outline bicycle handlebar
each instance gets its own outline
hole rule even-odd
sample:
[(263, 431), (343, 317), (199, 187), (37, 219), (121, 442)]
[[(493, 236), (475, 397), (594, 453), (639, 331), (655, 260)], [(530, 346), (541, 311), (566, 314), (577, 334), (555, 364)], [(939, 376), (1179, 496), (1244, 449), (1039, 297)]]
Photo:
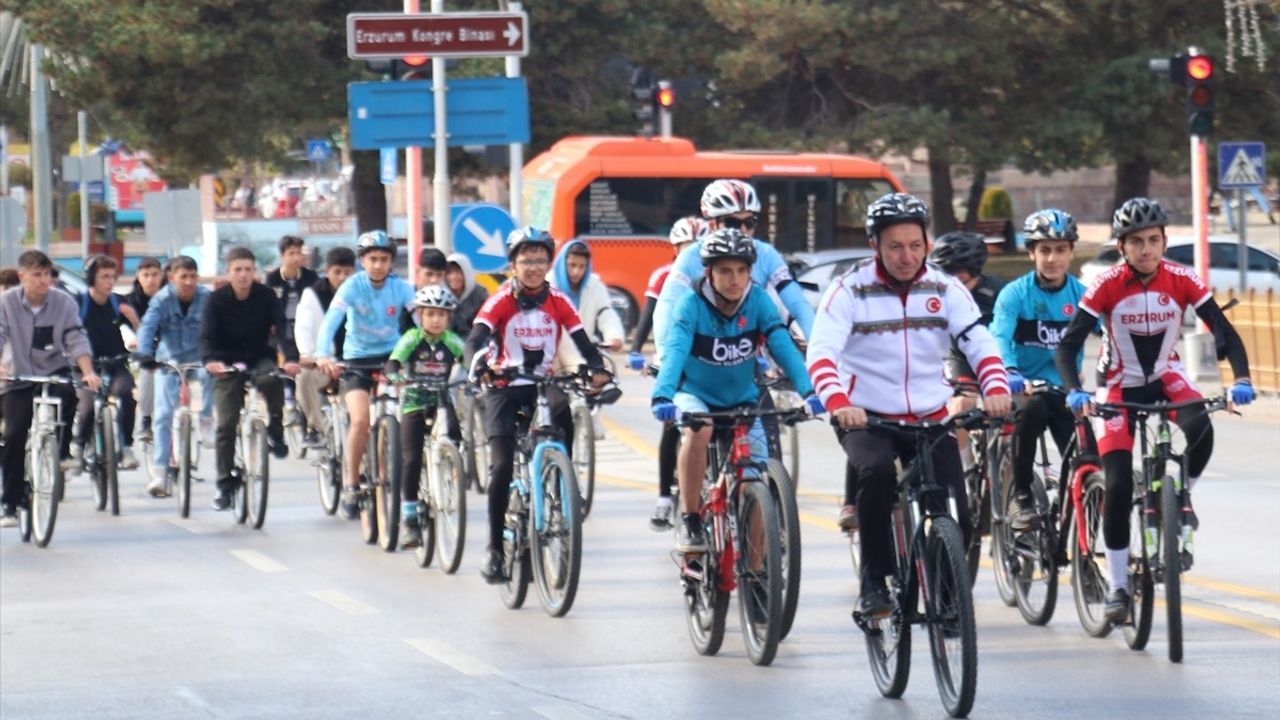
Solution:
[(988, 416), (982, 410), (975, 409), (947, 416), (940, 420), (919, 420), (913, 421), (892, 419), (869, 415), (867, 419), (867, 427), (874, 427), (883, 429), (920, 435), (944, 431), (958, 427), (964, 429), (998, 426), (1008, 422), (1009, 418), (1001, 416)]
[(746, 406), (739, 408), (717, 411), (695, 412), (680, 412), (675, 424), (688, 427), (693, 424), (701, 425), (719, 419), (727, 419), (734, 420), (735, 424), (749, 420), (776, 417), (789, 424), (793, 424), (813, 419), (806, 408), (778, 409), (764, 409), (757, 407)]
[(1132, 411), (1140, 415), (1168, 414), (1183, 409), (1204, 405), (1206, 413), (1226, 409), (1229, 405), (1229, 399), (1225, 391), (1222, 395), (1200, 398), (1174, 403), (1163, 401), (1152, 403), (1114, 402), (1094, 404), (1095, 411), (1099, 414), (1105, 416), (1115, 416), (1126, 410)]

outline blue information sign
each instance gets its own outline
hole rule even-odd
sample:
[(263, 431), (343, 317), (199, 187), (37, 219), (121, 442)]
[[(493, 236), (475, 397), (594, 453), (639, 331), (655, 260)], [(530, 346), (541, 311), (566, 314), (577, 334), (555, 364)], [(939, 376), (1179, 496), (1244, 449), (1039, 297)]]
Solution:
[(515, 221), (505, 208), (485, 203), (452, 205), (450, 209), (452, 220), (452, 236), (455, 249), (469, 258), (476, 272), (499, 272), (507, 268), (506, 236), (517, 227)]
[[(349, 111), (352, 145), (353, 149), (368, 150), (386, 147), (434, 147), (435, 118), (430, 80), (349, 83), (348, 88)], [(527, 89), (524, 78), (452, 78), (448, 80), (446, 129), (448, 146), (481, 145), (498, 145), (528, 142), (530, 138)]]
[(1220, 142), (1218, 150), (1219, 190), (1259, 188), (1265, 183), (1265, 145), (1261, 142)]

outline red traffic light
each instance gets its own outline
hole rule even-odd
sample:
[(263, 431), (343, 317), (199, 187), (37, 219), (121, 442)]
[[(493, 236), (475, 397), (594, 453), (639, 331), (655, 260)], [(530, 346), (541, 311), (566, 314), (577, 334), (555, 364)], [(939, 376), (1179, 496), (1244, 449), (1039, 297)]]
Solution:
[(1204, 108), (1208, 106), (1212, 103), (1213, 99), (1212, 91), (1207, 87), (1203, 86), (1197, 86), (1192, 89), (1188, 95), (1188, 100), (1190, 104), (1197, 108)]
[(667, 109), (671, 109), (675, 103), (675, 91), (670, 88), (661, 88), (656, 91), (655, 98), (658, 105), (662, 108)]
[(406, 56), (401, 58), (401, 60), (404, 64), (416, 68), (425, 65), (429, 59), (427, 56)]
[(1210, 57), (1201, 55), (1188, 58), (1186, 70), (1188, 77), (1197, 81), (1203, 81), (1212, 77), (1214, 71), (1213, 62)]

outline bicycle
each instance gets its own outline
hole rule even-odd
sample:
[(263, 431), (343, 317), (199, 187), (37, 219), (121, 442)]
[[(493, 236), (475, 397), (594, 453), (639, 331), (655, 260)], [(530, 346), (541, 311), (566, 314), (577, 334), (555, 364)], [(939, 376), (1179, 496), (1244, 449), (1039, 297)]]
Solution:
[(681, 414), (680, 425), (696, 427), (726, 419), (731, 427), (721, 429), (708, 447), (708, 470), (704, 479), (699, 513), (709, 534), (707, 552), (700, 554), (672, 554), (680, 568), (685, 600), (687, 624), (695, 650), (701, 655), (715, 655), (722, 644), (730, 592), (738, 590), (740, 620), (747, 652), (752, 664), (763, 666), (771, 664), (783, 635), (784, 595), (788, 583), (798, 587), (798, 576), (790, 583), (784, 573), (783, 535), (774, 493), (767, 479), (771, 467), (752, 460), (750, 430), (758, 419), (769, 417), (789, 422), (809, 417), (804, 410), (764, 410), (754, 406), (730, 410)]
[(364, 453), (360, 459), (359, 483), (350, 492), (354, 495), (358, 509), (362, 537), (366, 544), (377, 543), (386, 552), (394, 552), (397, 548), (401, 506), (401, 455), (399, 422), (397, 413), (399, 404), (394, 385), (388, 382), (382, 370), (382, 360), (371, 363), (348, 362), (339, 365), (348, 372), (367, 375), (375, 381), (375, 388), (372, 393), (369, 430)]
[(283, 377), (284, 373), (278, 370), (272, 370), (262, 373), (251, 373), (245, 364), (235, 363), (227, 373), (241, 377), (247, 398), (241, 409), (236, 437), (234, 473), (238, 483), (233, 499), (234, 519), (237, 524), (248, 524), (254, 529), (261, 529), (266, 515), (269, 485), (269, 452), (267, 432), (267, 416), (263, 408), (265, 400), (254, 384), (255, 379), (270, 376)]
[(438, 547), (441, 566), (446, 574), (454, 574), (460, 565), (465, 544), (466, 528), (466, 491), (468, 483), (460, 451), (448, 434), (448, 410), (445, 404), (451, 396), (450, 389), (466, 385), (465, 381), (450, 382), (436, 379), (413, 379), (402, 384), (406, 387), (416, 388), (435, 395), (439, 398), (430, 432), (426, 436), (422, 452), (422, 468), (418, 478), (419, 494), (417, 517), (422, 539), (415, 549), (415, 559), (420, 567), (430, 567)]
[[(1131, 649), (1142, 650), (1149, 639), (1154, 603), (1154, 585), (1163, 583), (1169, 637), (1168, 658), (1178, 664), (1183, 658), (1183, 642), (1180, 575), (1191, 568), (1194, 529), (1184, 522), (1184, 516), (1190, 506), (1184, 455), (1173, 451), (1170, 416), (1182, 410), (1200, 406), (1206, 414), (1230, 408), (1229, 399), (1225, 393), (1219, 396), (1180, 402), (1133, 403), (1129, 402), (1097, 403), (1095, 409), (1104, 418), (1117, 416), (1122, 410), (1132, 413), (1135, 427), (1140, 427), (1142, 471), (1134, 480), (1134, 517), (1130, 531), (1137, 541), (1130, 545), (1130, 575), (1131, 598), (1130, 619), (1125, 628), (1126, 642)], [(1150, 416), (1157, 419), (1154, 432), (1145, 425)], [(1169, 464), (1176, 466), (1176, 474), (1165, 474)]]
[(511, 489), (504, 518), (503, 545), (505, 582), (499, 585), (500, 598), (509, 609), (518, 609), (524, 604), (530, 582), (536, 581), (540, 602), (545, 612), (552, 617), (562, 617), (569, 612), (575, 599), (580, 575), (582, 534), (581, 497), (563, 436), (553, 420), (547, 393), (552, 386), (570, 390), (581, 381), (580, 373), (544, 376), (508, 371), (500, 376), (507, 381), (524, 380), (535, 384), (537, 397), (532, 413), (520, 412), (517, 417), (515, 458)]
[(180, 517), (188, 518), (190, 513), (191, 483), (198, 465), (200, 441), (192, 436), (195, 413), (191, 409), (190, 375), (203, 369), (202, 363), (176, 363), (168, 361), (156, 361), (156, 369), (175, 374), (179, 382), (179, 401), (174, 413), (171, 428), (171, 442), (170, 465), (166, 472), (165, 493), (170, 494), (170, 481), (176, 488), (176, 495)]
[[(596, 464), (595, 445), (595, 418), (601, 407), (614, 403), (622, 393), (615, 386), (600, 392), (588, 392), (586, 387), (579, 385), (569, 396), (574, 426), (573, 448), (572, 459), (581, 495), (582, 515), (584, 519), (590, 514), (594, 498)], [(606, 371), (611, 377), (615, 375), (611, 358), (606, 354), (609, 346), (597, 343), (606, 362)]]
[(324, 417), (324, 450), (312, 459), (311, 465), (317, 469), (317, 482), (321, 506), (325, 514), (331, 516), (337, 512), (342, 492), (344, 452), (348, 423), (348, 418), (345, 404), (337, 389), (336, 383), (332, 383), (324, 390), (325, 400), (322, 410)]
[(120, 461), (119, 442), (120, 437), (117, 416), (116, 398), (110, 393), (114, 373), (128, 370), (123, 365), (129, 358), (128, 354), (93, 359), (94, 370), (102, 379), (102, 384), (93, 397), (94, 442), (92, 455), (84, 458), (84, 464), (89, 470), (96, 510), (103, 511), (109, 507), (111, 515), (119, 516), (118, 466)]
[[(916, 457), (897, 476), (898, 497), (891, 511), (891, 533), (895, 562), (888, 584), (892, 608), (889, 614), (867, 617), (855, 609), (852, 620), (864, 632), (867, 652), (877, 688), (883, 697), (900, 698), (906, 687), (910, 672), (911, 626), (921, 624), (927, 627), (935, 679), (943, 706), (952, 717), (966, 717), (976, 697), (977, 669), (977, 645), (973, 603), (966, 564), (966, 550), (961, 529), (955, 517), (957, 498), (935, 480), (932, 461), (933, 447), (955, 428), (973, 429), (993, 422), (977, 409), (935, 421), (912, 422), (869, 417), (867, 426), (915, 436)], [(918, 595), (922, 595), (923, 612), (919, 606)]]
[[(797, 421), (764, 423), (769, 445), (769, 457), (767, 464), (769, 486), (778, 508), (783, 557), (784, 597), (781, 639), (788, 637), (797, 610), (801, 568), (801, 534), (797, 495), (797, 479), (790, 472), (789, 467), (799, 468)], [(781, 376), (758, 383), (761, 389), (772, 396), (776, 408), (783, 411), (804, 411), (804, 401), (792, 390), (789, 381)], [(786, 449), (789, 445), (791, 459), (788, 463)], [(761, 403), (761, 409), (769, 409)], [(771, 427), (777, 430), (771, 433)]]
[(290, 454), (295, 459), (304, 459), (307, 453), (306, 432), (307, 423), (301, 409), (297, 404), (296, 399), (297, 388), (293, 378), (286, 376), (281, 378), (284, 385), (285, 400), (283, 426)]
[(52, 539), (57, 515), (58, 503), (62, 500), (65, 478), (60, 462), (59, 438), (63, 428), (61, 412), (62, 398), (52, 396), (49, 391), (51, 386), (60, 384), (75, 387), (79, 384), (68, 377), (50, 376), (17, 376), (9, 379), (11, 383), (39, 384), (42, 390), (33, 397), (33, 419), (25, 447), (24, 482), (24, 496), (19, 506), (19, 527), (21, 541), (25, 543), (35, 540), (37, 547), (45, 548)]
[(482, 396), (473, 392), (469, 386), (460, 393), (458, 409), (463, 439), (461, 451), (467, 476), (477, 493), (485, 495), (488, 485), (489, 451), (487, 433), (484, 426)]

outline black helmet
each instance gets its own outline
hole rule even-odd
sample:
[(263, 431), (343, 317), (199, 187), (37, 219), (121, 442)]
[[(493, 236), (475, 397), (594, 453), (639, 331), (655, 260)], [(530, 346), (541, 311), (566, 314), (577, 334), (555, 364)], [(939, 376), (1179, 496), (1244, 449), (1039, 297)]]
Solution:
[(960, 231), (953, 231), (937, 237), (928, 259), (950, 275), (960, 271), (966, 271), (971, 275), (976, 276), (982, 271), (988, 256), (988, 252), (984, 237), (979, 233)]
[(929, 212), (927, 207), (921, 200), (909, 194), (895, 192), (883, 196), (873, 202), (867, 209), (866, 226), (869, 238), (877, 238), (882, 230), (890, 226), (902, 223), (917, 223), (926, 233), (929, 222)]
[(554, 257), (555, 251), (554, 238), (547, 232), (529, 225), (512, 231), (507, 237), (507, 256), (509, 261), (513, 261), (520, 250), (525, 247), (531, 246), (538, 246), (546, 248), (549, 256)]
[(1168, 223), (1168, 218), (1164, 210), (1157, 201), (1143, 197), (1135, 197), (1126, 201), (1114, 212), (1112, 222), (1112, 233), (1114, 238), (1119, 239), (1130, 233), (1154, 227), (1165, 227)]
[(1035, 212), (1027, 217), (1023, 229), (1027, 249), (1034, 247), (1034, 243), (1041, 240), (1064, 240), (1074, 245), (1079, 240), (1079, 235), (1076, 221), (1070, 214), (1058, 209), (1046, 209)]
[(755, 262), (756, 256), (754, 240), (737, 229), (724, 228), (715, 231), (705, 236), (701, 240), (700, 255), (703, 265), (708, 267), (717, 261), (727, 259), (737, 259), (745, 261), (749, 266)]
[(368, 252), (374, 250), (381, 250), (390, 253), (394, 261), (397, 249), (395, 241), (391, 239), (385, 231), (379, 229), (366, 232), (360, 235), (357, 242), (357, 253), (361, 258)]

